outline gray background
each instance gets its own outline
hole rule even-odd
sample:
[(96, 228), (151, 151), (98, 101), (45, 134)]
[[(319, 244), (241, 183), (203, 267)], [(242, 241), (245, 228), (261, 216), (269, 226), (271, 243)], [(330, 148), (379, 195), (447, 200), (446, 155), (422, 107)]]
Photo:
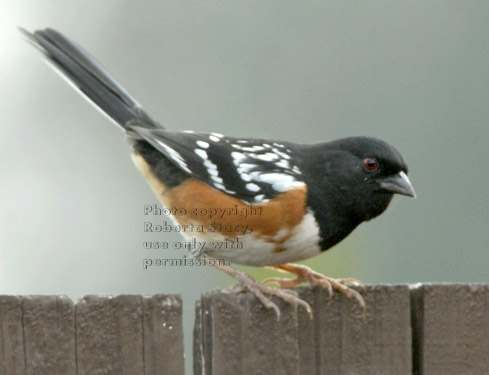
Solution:
[[(0, 98), (1, 102), (0, 223), (0, 294), (66, 294), (74, 298), (83, 294), (176, 293), (183, 295), (187, 332), (186, 352), (190, 355), (190, 329), (195, 300), (203, 292), (228, 285), (234, 281), (213, 268), (173, 267), (143, 270), (142, 261), (145, 257), (178, 258), (181, 251), (145, 251), (142, 247), (143, 240), (179, 241), (179, 236), (143, 234), (143, 205), (157, 203), (149, 188), (132, 165), (122, 133), (47, 67), (35, 50), (23, 41), (16, 28), (17, 24), (30, 30), (51, 25), (87, 48), (138, 99), (152, 116), (169, 128), (219, 132), (236, 136), (272, 138), (309, 143), (353, 135), (373, 135), (391, 142), (402, 151), (410, 167), (410, 177), (419, 197), (415, 200), (397, 196), (386, 213), (370, 223), (363, 224), (336, 248), (306, 263), (334, 277), (354, 276), (367, 283), (394, 283), (438, 281), (489, 282), (488, 219), (489, 1), (214, 1), (113, 1), (72, 2), (46, 1), (0, 1)], [(258, 279), (274, 273), (249, 269)]]

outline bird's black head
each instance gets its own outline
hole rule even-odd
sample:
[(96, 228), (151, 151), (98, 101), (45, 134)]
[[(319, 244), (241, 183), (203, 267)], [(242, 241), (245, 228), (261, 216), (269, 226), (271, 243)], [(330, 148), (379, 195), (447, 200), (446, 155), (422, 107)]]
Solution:
[[(307, 178), (316, 180), (309, 186), (316, 186), (316, 191), (310, 191), (309, 199), (315, 200), (313, 206), (320, 206), (323, 211), (317, 214), (328, 218), (328, 222), (341, 222), (341, 228), (349, 227), (338, 235), (333, 242), (337, 242), (343, 238), (360, 223), (380, 215), (388, 206), (394, 194), (399, 194), (414, 197), (415, 192), (407, 176), (408, 168), (401, 154), (394, 147), (379, 139), (367, 137), (352, 137), (335, 140), (331, 142), (310, 146), (314, 151), (314, 165), (309, 164), (305, 166)], [(332, 228), (331, 236), (336, 229)]]

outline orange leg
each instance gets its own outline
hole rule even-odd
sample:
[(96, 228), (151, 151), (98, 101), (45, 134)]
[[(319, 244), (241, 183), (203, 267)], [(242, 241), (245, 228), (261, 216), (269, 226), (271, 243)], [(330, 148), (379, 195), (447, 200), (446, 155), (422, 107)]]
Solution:
[(275, 278), (271, 278), (264, 280), (264, 283), (277, 283), (282, 288), (287, 288), (294, 287), (304, 282), (306, 282), (313, 286), (319, 286), (328, 290), (330, 297), (333, 293), (333, 289), (337, 291), (349, 298), (355, 298), (364, 310), (366, 309), (365, 301), (359, 292), (347, 286), (351, 284), (359, 286), (364, 289), (363, 285), (360, 281), (351, 278), (341, 279), (336, 279), (325, 276), (317, 272), (306, 266), (289, 263), (276, 266), (268, 266), (271, 268), (297, 275), (297, 277), (293, 279)]

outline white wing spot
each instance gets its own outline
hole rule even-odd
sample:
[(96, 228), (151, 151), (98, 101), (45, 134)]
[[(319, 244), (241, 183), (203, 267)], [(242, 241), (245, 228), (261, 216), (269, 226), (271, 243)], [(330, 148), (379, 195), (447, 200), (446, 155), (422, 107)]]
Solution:
[(279, 157), (277, 154), (269, 152), (266, 152), (268, 153), (256, 155), (250, 154), (250, 157), (261, 160), (269, 162), (279, 159)]
[(281, 157), (287, 160), (289, 160), (291, 158), (290, 155), (277, 149), (278, 148), (273, 148), (272, 151), (279, 155)]
[[(255, 146), (250, 147), (248, 146), (241, 146), (235, 145), (236, 148), (236, 146), (238, 147), (242, 150), (248, 152), (254, 152), (258, 151), (255, 147)], [(263, 148), (262, 148), (263, 150), (265, 149)]]
[(207, 152), (204, 150), (200, 149), (196, 149), (194, 150), (195, 154), (196, 154), (203, 159), (207, 159)]
[(209, 139), (215, 142), (219, 142), (220, 140), (220, 138), (213, 135), (211, 135), (210, 134)]
[(258, 192), (260, 189), (259, 185), (252, 183), (247, 183), (246, 186), (247, 189), (253, 192)]
[(248, 174), (243, 172), (237, 171), (240, 173), (240, 177), (243, 181), (248, 182), (252, 180), (251, 176)]
[(209, 147), (209, 143), (199, 140), (195, 142), (197, 143), (196, 144), (200, 147), (204, 149), (210, 148)]
[(304, 186), (304, 183), (296, 180), (293, 176), (285, 174), (275, 173), (264, 173), (259, 175), (257, 179), (262, 182), (268, 183), (273, 186), (271, 187), (278, 192), (283, 192), (291, 189), (297, 187)]
[(216, 182), (219, 183), (221, 183), (222, 185), (223, 181), (222, 178), (221, 178), (217, 176), (211, 176), (211, 179)]
[(240, 177), (243, 181), (248, 182), (252, 180), (251, 176), (250, 175), (245, 173), (242, 173), (241, 172)]
[(232, 159), (233, 157), (233, 162), (235, 166), (239, 166), (240, 163), (245, 159), (246, 159), (246, 155), (242, 154), (244, 153), (236, 152), (232, 152), (231, 155)]
[(217, 176), (218, 174), (217, 165), (213, 163), (208, 159), (205, 159), (203, 163), (204, 165), (207, 169), (208, 174), (212, 176)]
[(259, 171), (256, 171), (249, 173), (252, 178), (252, 179), (256, 180), (261, 181), (260, 179), (260, 175), (264, 172)]
[(238, 167), (238, 172), (241, 173), (247, 173), (252, 169), (256, 168), (256, 166), (255, 164), (241, 163), (240, 163)]
[(276, 166), (286, 169), (290, 169), (290, 163), (286, 160), (281, 160), (275, 164), (278, 165)]

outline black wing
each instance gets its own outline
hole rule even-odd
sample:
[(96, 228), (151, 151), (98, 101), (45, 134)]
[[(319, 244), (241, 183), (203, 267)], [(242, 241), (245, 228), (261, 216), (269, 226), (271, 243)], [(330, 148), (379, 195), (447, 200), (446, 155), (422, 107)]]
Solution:
[(162, 129), (150, 129), (136, 126), (131, 129), (169, 158), (178, 166), (195, 178), (220, 191), (235, 196), (248, 203), (262, 202), (268, 200), (285, 191), (304, 185), (301, 177), (302, 173), (294, 162), (293, 153), (287, 144), (257, 139), (243, 139), (228, 137), (215, 133), (208, 134), (192, 132), (173, 132)]

